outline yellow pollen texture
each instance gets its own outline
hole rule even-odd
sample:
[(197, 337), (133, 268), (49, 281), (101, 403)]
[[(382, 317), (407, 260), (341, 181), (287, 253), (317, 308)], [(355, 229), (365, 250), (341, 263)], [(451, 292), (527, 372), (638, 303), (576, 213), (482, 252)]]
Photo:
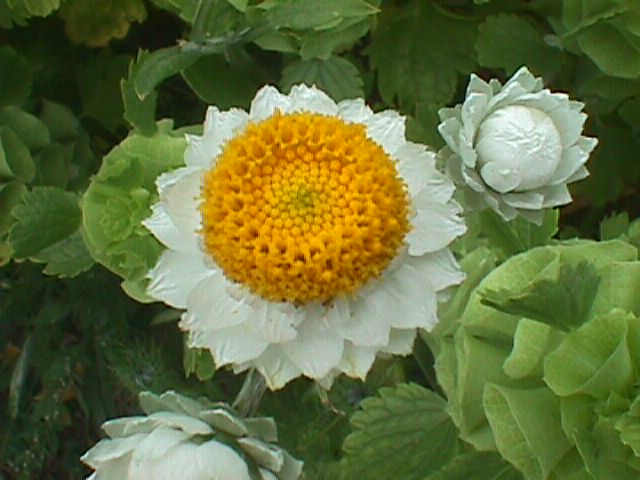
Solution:
[(227, 277), (246, 286), (253, 292), (270, 301), (285, 301), (303, 304), (353, 294), (369, 280), (379, 276), (397, 253), (409, 229), (407, 192), (393, 161), (378, 144), (368, 138), (364, 126), (345, 122), (338, 118), (308, 113), (278, 114), (266, 120), (248, 126), (244, 132), (229, 141), (214, 166), (204, 177), (201, 208), (205, 248)]

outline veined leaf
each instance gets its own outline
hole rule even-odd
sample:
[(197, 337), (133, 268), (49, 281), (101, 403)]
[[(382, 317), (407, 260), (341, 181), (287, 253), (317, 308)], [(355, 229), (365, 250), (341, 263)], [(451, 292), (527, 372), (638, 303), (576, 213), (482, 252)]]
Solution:
[(270, 22), (276, 26), (300, 30), (312, 28), (320, 28), (332, 25), (345, 18), (364, 17), (378, 13), (379, 9), (373, 5), (363, 0), (307, 0), (303, 1), (293, 0), (281, 0), (277, 1), (264, 2), (258, 7), (266, 10), (266, 16)]

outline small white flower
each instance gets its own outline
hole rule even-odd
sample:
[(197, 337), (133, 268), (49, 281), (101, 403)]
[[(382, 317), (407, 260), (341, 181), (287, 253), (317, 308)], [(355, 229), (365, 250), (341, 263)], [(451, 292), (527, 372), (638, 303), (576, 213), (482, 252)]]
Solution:
[(470, 206), (488, 206), (508, 221), (519, 215), (535, 223), (540, 223), (544, 209), (567, 204), (572, 200), (566, 184), (585, 178), (588, 174), (585, 164), (597, 143), (596, 139), (580, 135), (587, 116), (582, 111), (584, 104), (570, 100), (565, 93), (552, 93), (543, 87), (542, 79), (534, 77), (526, 68), (522, 66), (504, 86), (493, 78), (488, 84), (472, 73), (464, 103), (453, 108), (440, 109), (441, 122), (438, 129), (447, 144), (438, 154), (447, 161), (447, 170), (456, 183), (465, 186), (465, 193)]
[(272, 418), (261, 417), (244, 419), (239, 417), (225, 404), (204, 404), (171, 391), (158, 396), (145, 391), (140, 397), (141, 406), (147, 415), (119, 418), (105, 422), (102, 427), (110, 438), (102, 440), (83, 455), (81, 460), (96, 471), (86, 480), (251, 480), (250, 469), (259, 472), (263, 480), (297, 480), (301, 474), (303, 464), (272, 443), (277, 440), (276, 425)]
[(378, 352), (409, 355), (418, 328), (431, 329), (437, 322), (436, 310), (439, 293), (464, 279), (448, 245), (465, 231), (451, 181), (435, 169), (435, 155), (422, 146), (406, 141), (404, 118), (392, 111), (374, 113), (359, 99), (336, 103), (318, 89), (296, 85), (288, 96), (267, 85), (257, 93), (249, 112), (237, 109), (222, 112), (213, 106), (208, 109), (203, 136), (189, 136), (184, 166), (157, 179), (160, 200), (144, 224), (168, 248), (150, 272), (149, 295), (185, 311), (179, 326), (189, 332), (189, 346), (210, 349), (217, 366), (232, 365), (236, 373), (255, 366), (273, 390), (302, 375), (328, 385), (338, 373), (364, 379)]

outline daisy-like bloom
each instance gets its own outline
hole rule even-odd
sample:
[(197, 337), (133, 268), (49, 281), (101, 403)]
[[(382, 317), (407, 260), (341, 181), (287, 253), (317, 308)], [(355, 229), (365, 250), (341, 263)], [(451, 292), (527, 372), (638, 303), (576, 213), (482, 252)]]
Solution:
[(488, 206), (507, 221), (519, 216), (536, 223), (542, 222), (543, 209), (567, 204), (572, 200), (566, 184), (585, 178), (589, 174), (584, 165), (597, 143), (596, 139), (580, 135), (587, 115), (581, 112), (585, 104), (570, 100), (565, 93), (552, 93), (543, 87), (542, 79), (535, 77), (523, 66), (503, 86), (494, 78), (488, 84), (472, 73), (464, 102), (456, 107), (442, 109), (438, 112), (442, 121), (438, 128), (447, 145), (438, 153), (446, 160), (448, 172), (457, 184), (464, 185), (468, 204), (474, 208)]
[(267, 417), (241, 418), (228, 405), (197, 401), (170, 391), (159, 396), (144, 391), (140, 396), (140, 403), (146, 415), (120, 418), (105, 422), (102, 427), (109, 438), (102, 440), (82, 456), (81, 460), (96, 471), (86, 480), (253, 480), (250, 472), (258, 474), (262, 480), (297, 480), (302, 473), (302, 463), (271, 442), (277, 441), (277, 431), (274, 419)]
[(452, 200), (454, 185), (435, 169), (435, 154), (405, 139), (404, 118), (392, 111), (374, 113), (359, 99), (337, 103), (315, 87), (295, 86), (287, 96), (267, 85), (256, 94), (249, 112), (237, 109), (222, 112), (214, 107), (208, 109), (203, 136), (189, 136), (184, 166), (157, 179), (160, 200), (144, 223), (167, 248), (150, 274), (149, 296), (186, 310), (179, 325), (189, 333), (189, 346), (210, 349), (217, 366), (232, 365), (236, 373), (255, 366), (274, 390), (302, 374), (328, 386), (338, 373), (364, 379), (377, 353), (410, 354), (417, 328), (429, 329), (435, 325), (438, 293), (464, 279), (447, 245), (465, 231), (458, 204)]

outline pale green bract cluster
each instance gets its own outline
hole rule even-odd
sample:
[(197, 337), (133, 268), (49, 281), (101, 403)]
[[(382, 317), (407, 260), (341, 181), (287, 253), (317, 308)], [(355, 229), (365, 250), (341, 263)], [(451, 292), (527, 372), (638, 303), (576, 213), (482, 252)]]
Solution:
[(96, 470), (87, 480), (144, 480), (148, 479), (183, 480), (293, 480), (300, 478), (303, 464), (272, 442), (277, 441), (277, 428), (273, 419), (266, 417), (242, 418), (226, 404), (195, 400), (170, 391), (159, 396), (145, 391), (140, 396), (140, 404), (146, 415), (120, 418), (104, 422), (103, 429), (110, 438), (101, 441), (82, 456), (82, 461)]
[(610, 242), (572, 241), (556, 246), (539, 247), (513, 257), (491, 272), (472, 290), (460, 318), (438, 328), (436, 371), (449, 402), (448, 409), (459, 430), (460, 437), (480, 451), (497, 451), (529, 480), (557, 479), (602, 480), (640, 478), (640, 277), (640, 265), (636, 248), (624, 242), (615, 240)]
[(543, 209), (567, 204), (572, 200), (566, 184), (585, 178), (588, 174), (585, 164), (597, 143), (597, 139), (581, 136), (582, 128), (587, 116), (581, 112), (583, 104), (569, 99), (565, 93), (552, 93), (543, 87), (542, 79), (535, 77), (523, 66), (503, 86), (494, 78), (488, 83), (471, 74), (465, 101), (453, 108), (445, 108), (438, 111), (442, 121), (438, 129), (447, 145), (438, 154), (446, 164), (447, 171), (456, 184), (463, 186), (468, 208), (482, 208), (488, 206), (508, 221), (520, 216), (535, 223), (541, 223)]

